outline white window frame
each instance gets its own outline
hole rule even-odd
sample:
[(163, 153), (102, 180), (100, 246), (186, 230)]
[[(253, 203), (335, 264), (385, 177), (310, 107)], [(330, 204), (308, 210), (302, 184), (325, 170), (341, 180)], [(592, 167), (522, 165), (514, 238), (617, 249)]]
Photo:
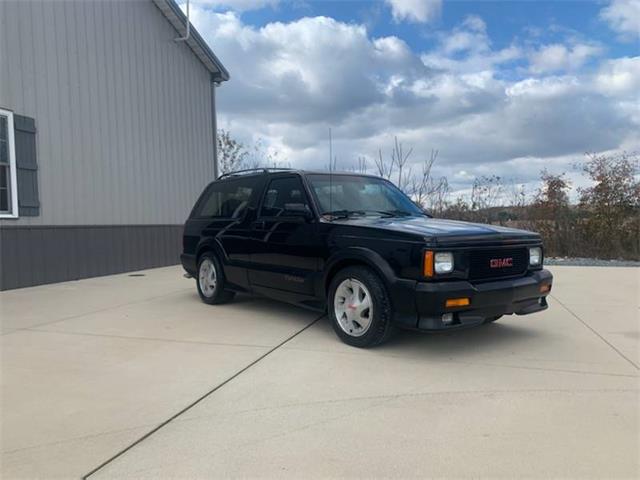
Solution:
[(11, 205), (11, 211), (7, 213), (5, 212), (0, 212), (0, 218), (19, 218), (18, 205), (17, 176), (17, 171), (15, 149), (14, 122), (14, 115), (12, 111), (6, 110), (0, 108), (0, 115), (8, 117), (7, 126), (8, 130), (7, 134), (9, 154), (9, 177), (11, 197), (10, 201)]

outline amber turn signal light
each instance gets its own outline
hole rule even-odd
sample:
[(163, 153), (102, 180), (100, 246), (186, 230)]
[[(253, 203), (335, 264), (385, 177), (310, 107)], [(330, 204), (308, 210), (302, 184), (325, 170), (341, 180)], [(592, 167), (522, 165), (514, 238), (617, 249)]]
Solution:
[(465, 297), (466, 298), (461, 298), (447, 299), (446, 302), (446, 307), (459, 307), (466, 306), (470, 305), (470, 299)]
[(540, 293), (546, 293), (550, 291), (551, 289), (551, 285), (549, 284), (542, 284), (539, 289)]
[(434, 271), (434, 251), (425, 251), (423, 261), (423, 275), (426, 277), (433, 277)]

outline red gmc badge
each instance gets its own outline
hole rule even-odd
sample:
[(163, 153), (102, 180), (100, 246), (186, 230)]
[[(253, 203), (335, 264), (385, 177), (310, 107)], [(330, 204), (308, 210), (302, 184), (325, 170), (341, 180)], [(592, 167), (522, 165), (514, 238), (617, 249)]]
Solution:
[(512, 267), (513, 265), (513, 258), (511, 257), (507, 257), (509, 258), (504, 258), (490, 259), (490, 268), (499, 268)]

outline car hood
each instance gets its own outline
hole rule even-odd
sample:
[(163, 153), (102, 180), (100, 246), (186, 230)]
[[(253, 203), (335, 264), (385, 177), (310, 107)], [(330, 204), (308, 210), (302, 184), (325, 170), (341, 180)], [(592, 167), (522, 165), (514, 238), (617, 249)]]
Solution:
[(389, 230), (394, 232), (417, 235), (422, 237), (426, 240), (438, 244), (451, 244), (473, 242), (483, 243), (494, 242), (502, 242), (507, 243), (540, 241), (540, 236), (536, 233), (529, 231), (493, 225), (424, 217), (395, 217), (391, 218), (369, 217), (357, 217), (339, 221), (354, 226), (366, 227)]

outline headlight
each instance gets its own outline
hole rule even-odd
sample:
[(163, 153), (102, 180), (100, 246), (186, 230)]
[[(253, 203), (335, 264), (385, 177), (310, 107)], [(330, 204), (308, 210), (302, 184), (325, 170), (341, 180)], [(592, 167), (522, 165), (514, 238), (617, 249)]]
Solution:
[(443, 274), (452, 272), (454, 267), (454, 263), (453, 254), (450, 252), (436, 252), (434, 260), (434, 269), (436, 274)]
[(532, 266), (540, 266), (542, 263), (542, 249), (539, 247), (534, 247), (529, 249), (529, 265)]
[(423, 267), (423, 275), (426, 277), (432, 277), (436, 274), (444, 274), (452, 272), (454, 268), (453, 254), (450, 252), (435, 252), (428, 250), (424, 252)]

